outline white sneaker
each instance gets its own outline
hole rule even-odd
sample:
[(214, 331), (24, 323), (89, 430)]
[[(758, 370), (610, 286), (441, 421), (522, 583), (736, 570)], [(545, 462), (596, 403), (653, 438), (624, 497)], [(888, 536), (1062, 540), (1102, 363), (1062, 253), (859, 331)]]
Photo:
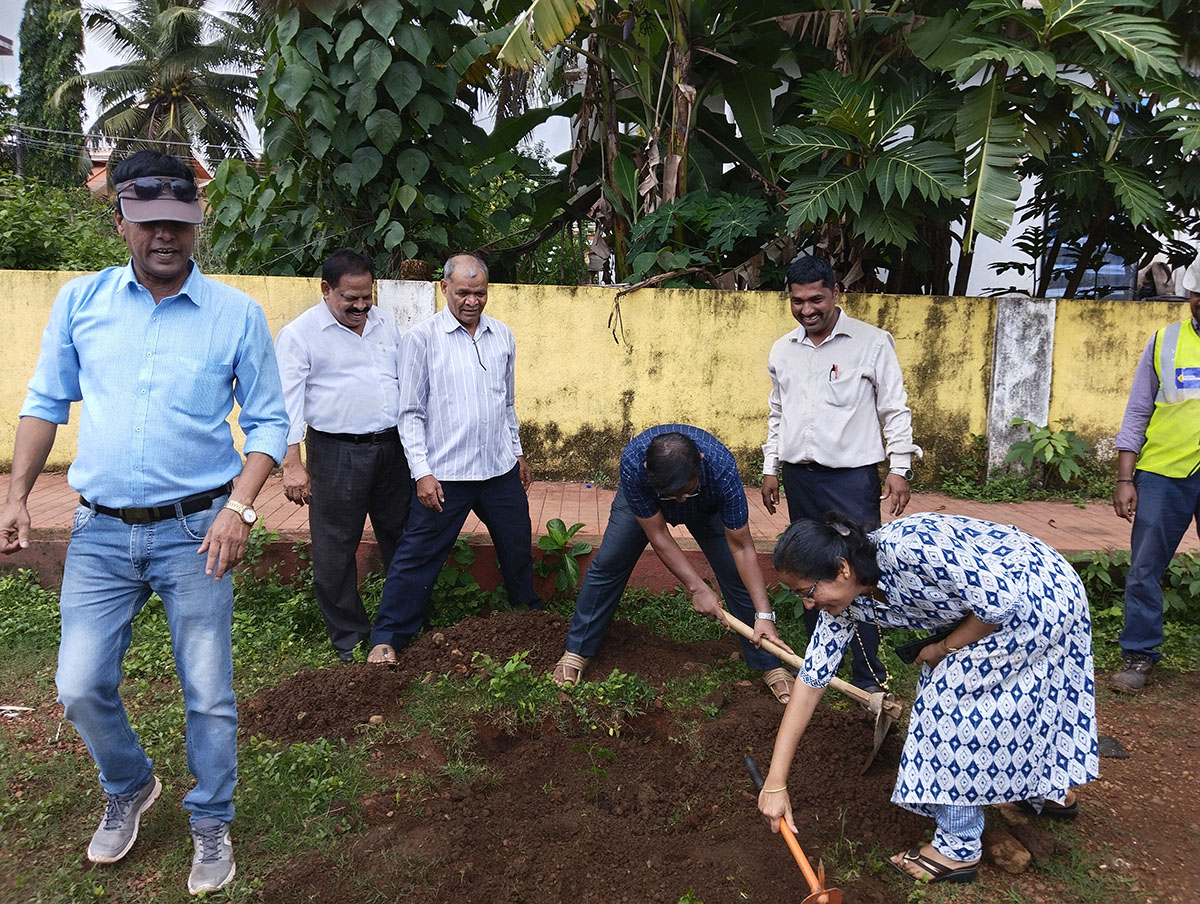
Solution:
[(195, 821), (191, 828), (195, 849), (188, 885), (189, 894), (195, 895), (220, 889), (234, 879), (235, 867), (232, 844), (228, 824), (216, 818), (206, 818)]
[(87, 858), (95, 864), (109, 864), (117, 862), (127, 854), (137, 839), (141, 815), (148, 810), (160, 794), (162, 786), (158, 778), (152, 774), (151, 780), (136, 792), (124, 796), (107, 794), (105, 812), (87, 850)]

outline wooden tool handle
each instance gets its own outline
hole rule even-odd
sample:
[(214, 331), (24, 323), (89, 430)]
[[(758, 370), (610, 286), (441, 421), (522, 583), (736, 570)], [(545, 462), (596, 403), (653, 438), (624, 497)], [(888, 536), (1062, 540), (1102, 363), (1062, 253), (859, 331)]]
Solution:
[[(869, 704), (872, 695), (865, 691), (839, 678), (833, 677), (828, 687), (862, 704)], [(768, 638), (763, 638), (762, 647), (785, 663), (798, 670), (803, 667), (803, 659), (783, 648)], [(748, 639), (753, 639), (754, 633), (753, 629), (727, 611), (723, 610), (726, 626)], [(885, 700), (883, 704), (884, 711), (895, 720), (902, 714), (903, 706), (894, 700)]]

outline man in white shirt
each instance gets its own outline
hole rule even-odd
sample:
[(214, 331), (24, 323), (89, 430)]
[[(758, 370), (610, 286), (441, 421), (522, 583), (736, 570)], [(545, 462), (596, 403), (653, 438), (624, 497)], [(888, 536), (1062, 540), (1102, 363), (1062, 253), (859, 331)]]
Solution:
[(457, 254), (446, 261), (441, 288), (447, 307), (404, 334), (401, 373), (400, 432), (419, 504), (412, 507), (410, 521), (390, 563), (372, 633), (369, 663), (393, 663), (400, 649), (426, 624), (433, 585), (470, 511), (474, 510), (490, 531), (511, 603), (541, 609), (541, 601), (533, 588), (532, 532), (526, 491), (532, 476), (522, 452), (515, 412), (515, 344), (511, 329), (482, 313), (487, 302), (488, 274), (486, 264), (474, 254)]
[[(881, 526), (881, 499), (892, 516), (900, 516), (909, 502), (912, 459), (923, 454), (912, 438), (911, 415), (892, 336), (884, 330), (847, 316), (838, 305), (840, 294), (832, 269), (824, 259), (801, 255), (790, 264), (787, 277), (791, 311), (800, 326), (775, 342), (769, 355), (768, 370), (772, 380), (764, 458), (763, 504), (773, 515), (780, 500), (779, 484), (781, 476), (791, 521), (807, 518), (824, 521), (830, 511), (852, 517), (868, 531)], [(852, 645), (852, 684), (876, 692), (887, 675), (877, 656), (879, 637), (877, 626), (859, 623), (857, 642)], [(878, 466), (887, 454), (891, 468), (881, 489)], [(817, 621), (817, 610), (805, 610), (804, 619), (811, 635)]]
[[(287, 453), (283, 463), (284, 495), (298, 505), (309, 505), (314, 591), (332, 643), (342, 662), (353, 662), (355, 647), (367, 641), (371, 626), (359, 594), (356, 555), (368, 514), (384, 564), (389, 564), (408, 517), (412, 487), (398, 432), (400, 332), (394, 322), (373, 305), (373, 266), (368, 256), (342, 249), (325, 261), (322, 268), (322, 300), (283, 328), (276, 338), (276, 349), (290, 424)], [(300, 438), (305, 438), (307, 465), (300, 458)]]

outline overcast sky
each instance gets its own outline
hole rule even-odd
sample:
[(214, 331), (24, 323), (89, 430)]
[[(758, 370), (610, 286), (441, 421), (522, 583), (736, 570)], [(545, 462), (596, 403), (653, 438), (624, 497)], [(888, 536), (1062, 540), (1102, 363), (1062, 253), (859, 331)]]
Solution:
[[(25, 0), (0, 0), (0, 34), (13, 39), (14, 55), (10, 57), (0, 57), (0, 81), (17, 88), (19, 80), (19, 33)], [(85, 72), (99, 71), (121, 62), (100, 40), (90, 39), (86, 33), (82, 67)], [(84, 0), (84, 6), (117, 9), (127, 8), (130, 4), (123, 2), (91, 2)], [(210, 8), (217, 12), (232, 6), (231, 0), (213, 0)], [(94, 105), (89, 100), (85, 117), (85, 124), (95, 115)]]

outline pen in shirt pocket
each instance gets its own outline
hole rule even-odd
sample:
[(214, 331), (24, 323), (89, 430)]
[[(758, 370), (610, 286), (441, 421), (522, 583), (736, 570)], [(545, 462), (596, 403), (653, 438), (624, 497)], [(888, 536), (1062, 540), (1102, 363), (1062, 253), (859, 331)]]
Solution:
[(837, 378), (838, 374), (838, 366), (835, 364), (831, 366), (828, 379), (831, 382)]

